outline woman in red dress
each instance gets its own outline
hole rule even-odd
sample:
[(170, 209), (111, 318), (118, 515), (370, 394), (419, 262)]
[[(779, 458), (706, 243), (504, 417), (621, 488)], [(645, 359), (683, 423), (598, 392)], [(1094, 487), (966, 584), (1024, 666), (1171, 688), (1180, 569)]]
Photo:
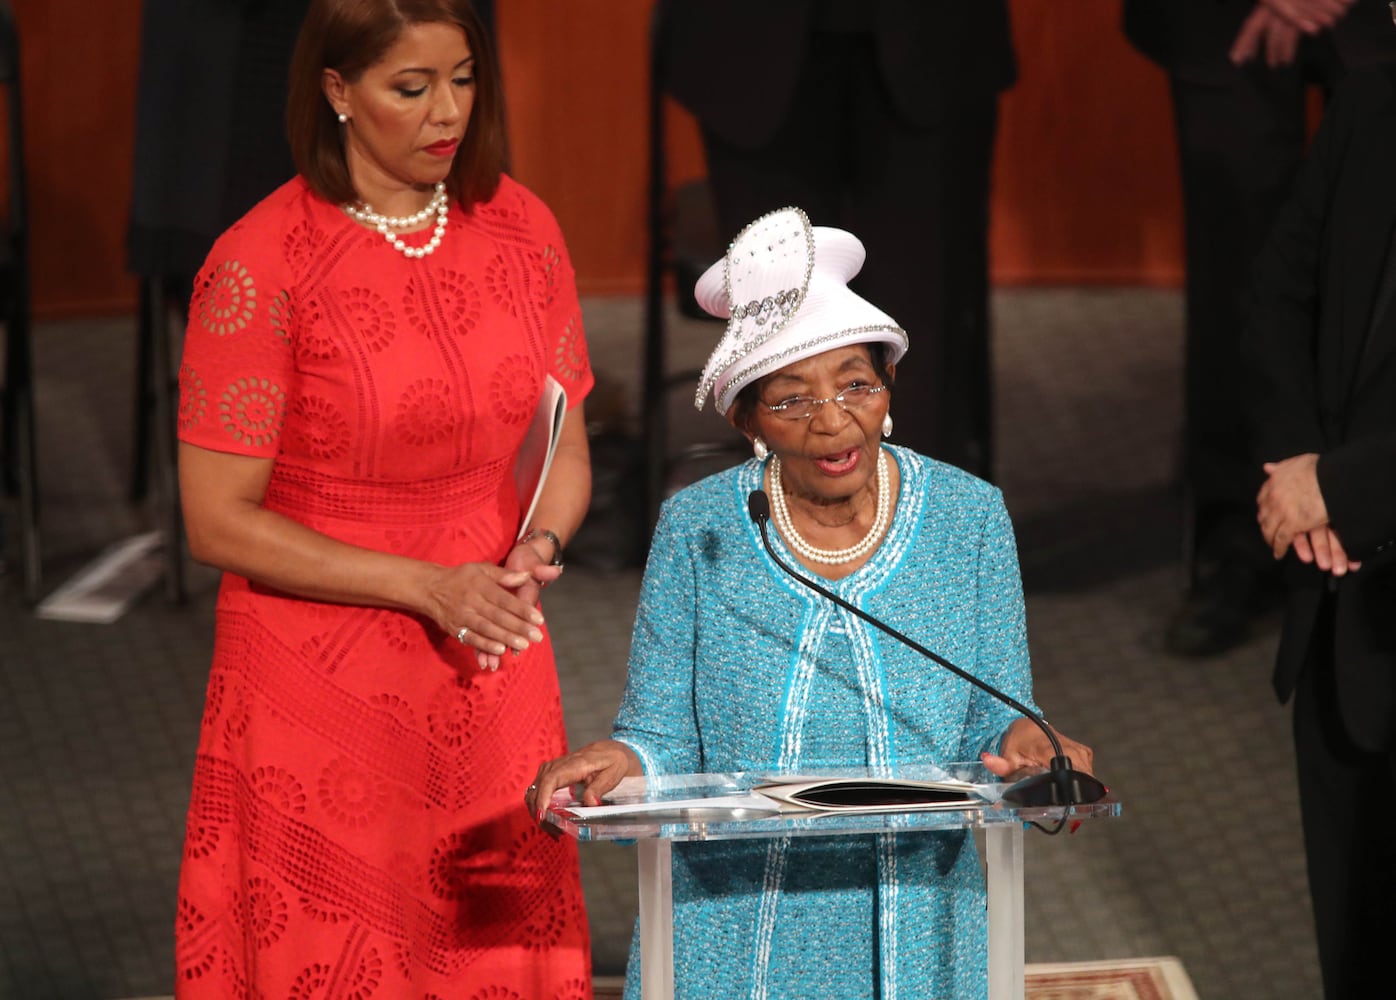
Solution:
[[(288, 126), (299, 172), (219, 239), (195, 285), (180, 377), (180, 479), (191, 554), (225, 571), (217, 605), (216, 640), (188, 818), (177, 918), (178, 997), (573, 1000), (590, 996), (589, 941), (574, 846), (541, 835), (520, 804), (534, 762), (564, 753), (562, 714), (551, 642), (538, 602), (589, 502), (590, 478), (582, 401), (592, 385), (572, 268), (555, 219), (536, 197), (502, 173), (505, 133), (495, 58), (467, 0), (314, 0), (292, 63)], [(550, 474), (527, 525), (512, 470), (549, 374), (570, 400)]]

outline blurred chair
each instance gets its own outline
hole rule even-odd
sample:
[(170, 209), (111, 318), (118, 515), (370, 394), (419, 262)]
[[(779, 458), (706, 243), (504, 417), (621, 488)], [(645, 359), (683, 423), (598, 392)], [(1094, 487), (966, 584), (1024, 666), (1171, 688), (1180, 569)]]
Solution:
[(5, 496), (17, 498), (19, 562), (24, 596), (32, 603), (38, 600), (41, 578), (38, 481), (32, 352), (32, 337), (26, 181), (18, 36), (10, 0), (0, 0), (0, 85), (5, 91), (5, 120), (6, 195), (3, 221), (0, 225), (0, 315), (5, 327), (3, 382), (0, 386), (0, 428), (4, 429), (0, 449), (0, 478)]

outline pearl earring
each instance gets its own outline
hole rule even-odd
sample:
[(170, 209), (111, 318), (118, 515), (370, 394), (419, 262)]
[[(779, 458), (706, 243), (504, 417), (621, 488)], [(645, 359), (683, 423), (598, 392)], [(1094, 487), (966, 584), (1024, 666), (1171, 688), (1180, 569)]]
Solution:
[(348, 113), (340, 112), (337, 116), (339, 124), (346, 124), (349, 119)]
[(893, 430), (893, 420), (889, 413), (884, 416), (881, 429), (883, 438), (889, 438)]
[(769, 452), (768, 445), (759, 437), (753, 438), (753, 451), (755, 456), (758, 460), (763, 461), (767, 458)]

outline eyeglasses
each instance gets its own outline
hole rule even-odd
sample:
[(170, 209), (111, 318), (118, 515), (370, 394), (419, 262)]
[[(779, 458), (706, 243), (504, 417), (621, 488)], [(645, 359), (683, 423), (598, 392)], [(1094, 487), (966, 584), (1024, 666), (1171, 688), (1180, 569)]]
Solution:
[(835, 402), (846, 412), (860, 409), (868, 404), (878, 394), (888, 389), (886, 385), (873, 386), (861, 384), (848, 387), (835, 396), (821, 399), (804, 396), (790, 397), (777, 404), (767, 404), (761, 401), (761, 405), (781, 419), (788, 420), (797, 420), (808, 419), (826, 403)]

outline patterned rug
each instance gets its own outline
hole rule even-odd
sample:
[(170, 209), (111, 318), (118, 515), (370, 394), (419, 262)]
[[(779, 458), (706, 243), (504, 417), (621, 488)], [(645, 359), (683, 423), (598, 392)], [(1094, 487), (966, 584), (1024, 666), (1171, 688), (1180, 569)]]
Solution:
[[(1172, 956), (1107, 961), (1071, 963), (1029, 964), (1026, 968), (1026, 1000), (1199, 1000), (1180, 961)], [(620, 1000), (622, 982), (620, 978), (596, 977), (594, 1000)]]
[[(1169, 956), (1110, 961), (1052, 964), (1029, 964), (1026, 968), (1026, 1000), (1199, 1000), (1181, 963), (1177, 958)], [(594, 1000), (621, 1000), (623, 982), (622, 977), (596, 977), (594, 984)], [(141, 1000), (174, 1000), (170, 997), (148, 997)]]
[(1197, 995), (1180, 961), (1172, 956), (1107, 961), (1051, 964), (1029, 964), (1026, 969), (1026, 1000), (1197, 1000)]

